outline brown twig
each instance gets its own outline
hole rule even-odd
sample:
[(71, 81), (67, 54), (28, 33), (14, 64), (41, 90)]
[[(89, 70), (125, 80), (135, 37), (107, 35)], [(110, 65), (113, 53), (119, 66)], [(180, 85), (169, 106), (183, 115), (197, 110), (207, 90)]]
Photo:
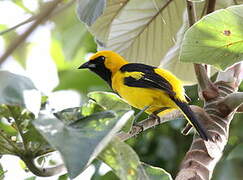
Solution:
[(215, 9), (216, 1), (217, 0), (209, 0), (207, 5), (207, 9), (206, 14), (212, 13)]
[[(208, 67), (205, 68), (202, 64), (194, 64), (194, 68), (196, 76), (198, 81), (199, 87), (199, 96), (203, 99), (210, 99), (214, 98), (218, 96), (217, 91), (217, 89), (213, 84), (209, 78), (207, 71)], [(196, 21), (196, 15), (194, 3), (191, 1), (187, 0), (187, 9), (189, 24), (189, 26), (192, 26)], [(210, 8), (212, 6), (210, 2), (208, 2), (208, 7), (210, 3)], [(215, 93), (212, 93), (213, 92)]]
[(54, 1), (50, 2), (48, 6), (43, 9), (44, 10), (39, 13), (41, 14), (38, 14), (35, 22), (21, 35), (14, 41), (10, 45), (4, 53), (0, 58), (0, 64), (1, 64), (6, 60), (8, 56), (12, 54), (12, 53), (27, 37), (37, 28), (39, 24), (43, 23), (53, 11), (62, 0), (52, 0)]
[[(14, 30), (22, 26), (23, 25), (27, 24), (35, 20), (38, 16), (39, 15), (32, 15), (32, 16), (22, 22), (19, 23), (5, 30), (0, 32), (0, 35), (5, 35), (5, 34)], [(64, 4), (64, 5), (57, 8), (50, 14), (50, 18), (51, 18), (61, 12), (65, 9), (71, 6), (76, 0), (73, 0), (69, 1), (70, 2)]]
[(137, 123), (137, 125), (132, 126), (132, 128), (130, 132), (129, 133), (121, 132), (117, 134), (117, 137), (124, 141), (140, 133), (142, 128), (143, 131), (148, 129), (152, 127), (154, 127), (165, 122), (178, 118), (182, 118), (183, 116), (183, 114), (178, 110), (174, 110), (170, 112), (169, 113), (162, 117), (160, 117), (160, 124), (157, 120), (157, 119), (152, 118), (148, 118), (142, 121)]

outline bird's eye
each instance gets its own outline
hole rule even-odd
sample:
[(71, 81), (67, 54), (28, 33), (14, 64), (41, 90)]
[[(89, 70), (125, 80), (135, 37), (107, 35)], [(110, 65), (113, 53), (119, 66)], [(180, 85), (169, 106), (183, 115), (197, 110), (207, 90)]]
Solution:
[(105, 57), (104, 56), (100, 56), (99, 59), (103, 61), (105, 60)]

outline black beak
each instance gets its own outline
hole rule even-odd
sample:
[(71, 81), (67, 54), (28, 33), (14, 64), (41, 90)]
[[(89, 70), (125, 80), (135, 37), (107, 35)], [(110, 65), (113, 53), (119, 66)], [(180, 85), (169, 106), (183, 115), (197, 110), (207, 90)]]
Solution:
[(89, 61), (81, 65), (78, 69), (83, 69), (90, 68), (90, 62)]

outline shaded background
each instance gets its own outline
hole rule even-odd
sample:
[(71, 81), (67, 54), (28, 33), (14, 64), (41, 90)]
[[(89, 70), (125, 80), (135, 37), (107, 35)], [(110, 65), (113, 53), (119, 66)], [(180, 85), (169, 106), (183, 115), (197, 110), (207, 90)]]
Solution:
[[(100, 90), (105, 91), (111, 91), (107, 85), (102, 80), (92, 73), (85, 70), (81, 71), (76, 68), (86, 60), (92, 53), (96, 52), (96, 44), (92, 36), (87, 30), (84, 24), (79, 21), (76, 15), (76, 7), (74, 1), (66, 1), (65, 6), (45, 23), (40, 25), (14, 53), (5, 60), (1, 65), (1, 69), (8, 70), (14, 73), (21, 74), (30, 77), (38, 88), (44, 95), (49, 96), (49, 102), (52, 108), (59, 110), (80, 105), (85, 99), (88, 92)], [(142, 161), (157, 167), (162, 167), (174, 176), (175, 176), (179, 167), (180, 163), (189, 147), (192, 140), (192, 135), (184, 136), (180, 133), (185, 124), (184, 120), (178, 119), (151, 129), (134, 138), (129, 139), (127, 143), (131, 145), (138, 154)], [(223, 157), (215, 169), (213, 179), (224, 180), (235, 180), (242, 179), (243, 175), (243, 135), (242, 128), (243, 126), (242, 115), (237, 114), (231, 124), (228, 144), (225, 149)], [(41, 4), (49, 2), (46, 0), (0, 0), (0, 31), (7, 29), (31, 17), (39, 8)], [(4, 156), (0, 160), (4, 171), (6, 171), (4, 179), (11, 179), (15, 177), (19, 171), (21, 179), (29, 177), (36, 178), (30, 173), (25, 171), (21, 166), (21, 162), (16, 157)], [(17, 37), (28, 28), (28, 23), (15, 30), (0, 36), (0, 56), (12, 42)], [(94, 172), (95, 174), (92, 179), (102, 179), (102, 174), (108, 171), (107, 167), (101, 166), (102, 170), (100, 172), (100, 163), (96, 160), (93, 165), (78, 178), (84, 177), (89, 179)], [(197, 86), (186, 86), (186, 93), (192, 99), (191, 104), (202, 105), (197, 96)], [(44, 179), (60, 179), (57, 175), (56, 177), (46, 178)], [(110, 179), (115, 179), (114, 175), (110, 174)], [(146, 117), (145, 113), (141, 119)], [(63, 175), (62, 179), (67, 179)], [(241, 92), (243, 87), (241, 84)]]

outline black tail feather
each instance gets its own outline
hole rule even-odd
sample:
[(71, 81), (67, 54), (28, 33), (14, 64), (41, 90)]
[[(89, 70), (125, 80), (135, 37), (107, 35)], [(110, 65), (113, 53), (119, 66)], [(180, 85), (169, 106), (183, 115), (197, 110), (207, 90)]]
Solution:
[(206, 140), (206, 141), (210, 139), (211, 139), (205, 128), (202, 126), (196, 117), (194, 113), (191, 109), (187, 103), (183, 102), (181, 102), (181, 101), (174, 98), (172, 98), (174, 102), (175, 102), (178, 107), (179, 105), (179, 107), (184, 114), (188, 120), (194, 127), (202, 139)]

